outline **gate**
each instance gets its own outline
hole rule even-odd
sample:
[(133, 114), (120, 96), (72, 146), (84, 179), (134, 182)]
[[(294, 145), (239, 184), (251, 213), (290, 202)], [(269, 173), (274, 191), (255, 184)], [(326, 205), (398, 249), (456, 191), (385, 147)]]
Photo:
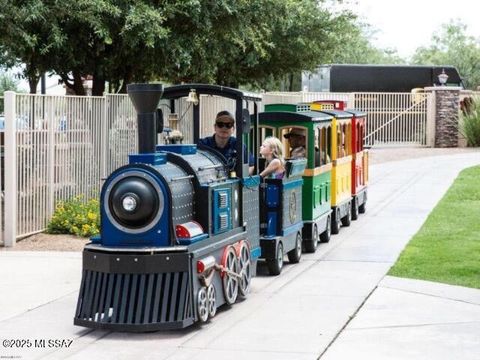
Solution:
[(367, 127), (365, 141), (365, 145), (369, 146), (382, 145), (402, 145), (427, 146), (427, 130), (428, 110), (433, 108), (432, 104), (433, 94), (429, 93), (355, 93), (353, 107), (367, 113)]
[(432, 93), (340, 93), (308, 92), (286, 93), (274, 92), (264, 94), (264, 104), (311, 102), (317, 100), (344, 100), (349, 108), (353, 108), (367, 112), (367, 127), (365, 141), (365, 146), (405, 145), (414, 146), (422, 146), (431, 145), (429, 137), (430, 129), (430, 120), (433, 120), (434, 102)]

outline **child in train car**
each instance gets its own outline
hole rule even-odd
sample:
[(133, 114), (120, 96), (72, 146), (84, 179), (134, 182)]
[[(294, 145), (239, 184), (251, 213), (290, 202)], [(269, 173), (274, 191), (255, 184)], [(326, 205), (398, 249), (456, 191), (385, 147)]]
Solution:
[(263, 178), (267, 177), (277, 179), (283, 179), (285, 172), (285, 167), (284, 152), (283, 145), (279, 139), (275, 137), (267, 137), (263, 142), (260, 148), (260, 153), (266, 160), (266, 165), (264, 170), (259, 174)]

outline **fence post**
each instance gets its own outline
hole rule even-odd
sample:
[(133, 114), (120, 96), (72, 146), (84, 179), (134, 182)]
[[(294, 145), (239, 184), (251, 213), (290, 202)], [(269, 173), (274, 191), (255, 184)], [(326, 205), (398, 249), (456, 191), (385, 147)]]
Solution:
[(108, 133), (109, 123), (108, 118), (110, 103), (112, 99), (108, 94), (103, 96), (103, 107), (101, 123), (100, 127), (100, 140), (101, 144), (100, 153), (100, 180), (99, 178), (100, 190), (103, 183), (103, 179), (107, 177), (107, 158), (109, 150), (109, 141)]
[(426, 93), (427, 99), (427, 114), (426, 137), (426, 146), (434, 148), (435, 144), (435, 126), (436, 112), (436, 108), (435, 103), (436, 105), (435, 93), (434, 91)]
[(16, 139), (17, 135), (16, 126), (16, 94), (12, 91), (7, 91), (4, 93), (5, 109), (5, 150), (4, 154), (5, 174), (5, 209), (9, 209), (5, 213), (5, 224), (4, 243), (5, 247), (13, 247), (16, 241), (17, 229), (17, 158), (16, 154), (17, 152)]
[(55, 207), (55, 154), (56, 143), (55, 134), (56, 128), (55, 115), (55, 111), (54, 102), (52, 97), (44, 97), (44, 101), (48, 99), (48, 114), (49, 118), (44, 120), (48, 121), (47, 122), (48, 129), (47, 136), (47, 150), (48, 148), (47, 159), (48, 169), (47, 171), (48, 185), (47, 189), (48, 193), (48, 216), (49, 218), (53, 215)]

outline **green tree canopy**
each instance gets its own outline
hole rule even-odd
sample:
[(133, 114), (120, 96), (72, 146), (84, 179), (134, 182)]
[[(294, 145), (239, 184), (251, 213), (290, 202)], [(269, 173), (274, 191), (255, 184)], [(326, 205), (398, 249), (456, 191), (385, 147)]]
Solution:
[(480, 41), (471, 36), (467, 35), (467, 26), (459, 21), (451, 21), (450, 23), (441, 25), (441, 29), (432, 35), (431, 45), (427, 47), (421, 47), (417, 49), (412, 59), (413, 63), (425, 65), (452, 65), (456, 67), (462, 77), (467, 88), (475, 88), (480, 85)]
[(311, 69), (327, 60), (354, 27), (354, 15), (347, 13), (335, 14), (327, 9), (322, 0), (165, 0), (160, 2), (155, 0), (23, 0), (16, 1), (0, 0), (0, 28), (5, 29), (0, 34), (0, 62), (9, 66), (25, 63), (24, 77), (30, 81), (31, 92), (35, 91), (40, 75), (45, 72), (53, 72), (61, 76), (65, 83), (77, 94), (83, 94), (82, 80), (88, 75), (93, 77), (93, 95), (103, 94), (105, 81), (109, 82), (114, 91), (124, 91), (128, 82), (160, 79), (174, 83), (182, 82), (203, 82), (234, 86), (245, 84), (261, 85), (268, 79), (277, 79), (287, 74)]

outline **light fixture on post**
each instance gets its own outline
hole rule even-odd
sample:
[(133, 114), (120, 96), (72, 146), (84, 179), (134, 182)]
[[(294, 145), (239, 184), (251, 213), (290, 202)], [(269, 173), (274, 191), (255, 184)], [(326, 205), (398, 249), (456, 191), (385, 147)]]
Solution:
[(438, 79), (441, 86), (445, 86), (445, 85), (447, 82), (449, 76), (446, 74), (444, 69), (442, 69), (442, 73), (438, 75)]
[(193, 105), (197, 106), (199, 102), (198, 96), (195, 89), (191, 89), (186, 100), (188, 102), (193, 103)]

